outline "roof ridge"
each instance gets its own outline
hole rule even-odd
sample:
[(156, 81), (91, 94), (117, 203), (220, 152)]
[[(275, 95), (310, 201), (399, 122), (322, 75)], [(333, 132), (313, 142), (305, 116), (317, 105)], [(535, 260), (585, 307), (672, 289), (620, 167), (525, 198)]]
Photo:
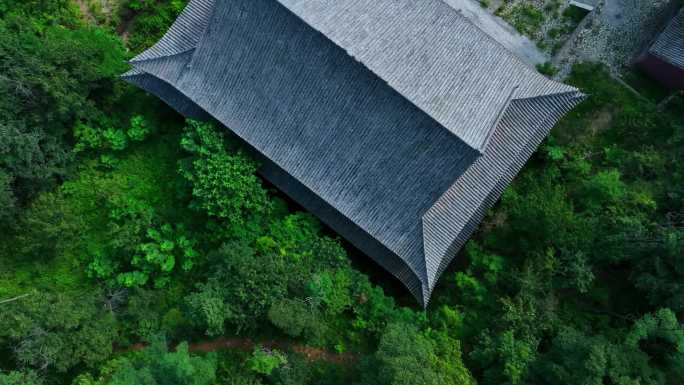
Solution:
[[(388, 86), (390, 88), (399, 94), (403, 98), (434, 120), (436, 122), (445, 130), (449, 132), (474, 150), (479, 151), (478, 149), (473, 146), (447, 127), (438, 119), (419, 105), (413, 100), (394, 86), (384, 77), (379, 73), (368, 66), (368, 64), (332, 38), (328, 34), (321, 30), (299, 14), (281, 0), (274, 0), (282, 6), (309, 27), (322, 35), (334, 45), (345, 52), (346, 55), (359, 63), (374, 76), (384, 81)], [(443, 0), (437, 0), (441, 2)]]
[[(394, 90), (476, 151), (481, 151), (484, 139), (490, 134), (491, 126), (484, 127), (483, 122), (476, 125), (456, 124), (444, 104), (458, 104), (458, 100), (448, 100), (453, 96), (448, 89), (432, 87), (442, 92), (436, 96), (423, 94), (431, 84), (428, 76), (414, 77), (407, 80), (401, 76), (411, 75), (409, 65), (414, 58), (408, 55), (420, 55), (433, 56), (436, 60), (427, 60), (429, 75), (433, 75), (460, 76), (459, 68), (449, 71), (435, 67), (441, 64), (438, 54), (430, 55), (415, 48), (406, 52), (407, 56), (395, 53), (388, 49), (389, 53), (379, 58), (370, 57), (367, 51), (369, 45), (379, 42), (384, 30), (372, 35), (366, 30), (358, 30), (359, 26), (363, 27), (363, 22), (377, 15), (354, 16), (351, 8), (363, 9), (359, 2), (347, 2), (349, 8), (342, 7), (338, 15), (328, 9), (326, 1), (276, 0), (284, 7), (307, 25), (323, 35), (348, 55), (360, 63), (373, 74), (383, 80)], [(488, 59), (480, 60), (482, 67), (472, 67), (465, 70), (489, 69), (497, 65), (492, 63), (492, 58), (499, 56), (497, 62), (508, 62), (529, 71), (521, 75), (536, 83), (535, 90), (553, 94), (552, 89), (565, 86), (562, 84), (546, 78), (461, 13), (443, 0), (424, 0), (420, 2), (410, 2), (411, 6), (422, 7), (426, 17), (438, 16), (433, 22), (443, 22), (476, 34), (497, 50), (493, 53), (489, 52)], [(331, 15), (344, 17), (349, 16), (350, 20), (342, 20), (338, 24), (351, 26), (350, 37), (340, 36), (340, 30), (332, 27), (325, 29)], [(507, 99), (488, 96), (492, 109), (499, 110), (507, 104)], [(398, 64), (393, 73), (380, 70), (389, 64)], [(497, 83), (503, 93), (508, 96), (510, 89), (508, 85)], [(451, 23), (443, 15), (452, 15), (461, 23)], [(408, 4), (407, 0), (392, 0), (383, 8), (387, 8), (396, 2)], [(363, 35), (365, 40), (354, 44), (355, 34)], [(425, 11), (432, 5), (439, 7), (436, 11)], [(448, 39), (441, 39), (443, 44), (454, 44)], [(416, 34), (409, 37), (417, 39), (421, 36)], [(398, 15), (409, 14), (412, 12), (403, 12)], [(423, 87), (414, 87), (422, 82)], [(394, 20), (395, 25), (402, 20)], [(443, 35), (443, 31), (433, 32)], [(407, 31), (406, 38), (412, 33)], [(501, 54), (505, 57), (502, 61)], [(496, 92), (491, 90), (484, 92)]]

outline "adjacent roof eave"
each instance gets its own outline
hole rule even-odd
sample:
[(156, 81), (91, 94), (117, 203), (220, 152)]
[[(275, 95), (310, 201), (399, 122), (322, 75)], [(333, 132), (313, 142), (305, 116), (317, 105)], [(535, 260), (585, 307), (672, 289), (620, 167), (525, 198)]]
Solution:
[[(433, 212), (432, 208), (422, 218), (420, 222), (412, 220), (410, 223), (422, 228), (422, 243), (423, 259), (416, 263), (418, 257), (420, 253), (417, 252), (412, 254), (406, 253), (402, 254), (407, 248), (398, 247), (391, 241), (385, 242), (392, 245), (388, 246), (384, 244), (390, 251), (399, 255), (404, 262), (410, 267), (411, 273), (416, 279), (422, 283), (422, 287), (418, 290), (408, 287), (414, 295), (423, 306), (426, 306), (433, 288), (436, 283), (437, 278), (457, 251), (462, 246), (461, 239), (464, 243), (481, 218), (481, 213), (494, 203), (503, 189), (523, 164), (538, 144), (538, 141), (534, 146), (530, 145), (529, 153), (527, 147), (516, 154), (515, 151), (504, 154), (506, 156), (517, 157), (522, 160), (517, 163), (515, 167), (510, 168), (495, 177), (499, 179), (494, 187), (490, 187), (487, 191), (483, 191), (477, 198), (480, 202), (475, 202), (472, 209), (463, 210), (464, 214), (463, 223), (459, 223), (460, 228), (446, 228), (447, 235), (441, 239), (433, 238), (426, 236), (426, 228), (443, 225), (443, 218), (436, 215), (428, 218), (428, 213)], [(195, 65), (195, 59), (200, 59), (200, 57), (193, 57), (193, 50), (199, 46), (198, 52), (210, 45), (199, 42), (206, 35), (215, 37), (228, 36), (228, 34), (208, 33), (206, 30), (213, 11), (214, 0), (192, 0), (181, 17), (177, 20), (161, 41), (152, 48), (146, 51), (132, 60), (135, 69), (124, 75), (130, 80), (135, 79), (139, 80), (143, 78), (151, 83), (144, 85), (139, 85), (144, 88), (164, 87), (167, 86), (177, 88), (175, 82), (185, 68), (193, 68), (187, 66), (190, 58)], [(462, 100), (457, 100), (458, 103), (463, 103), (463, 100), (470, 100), (474, 98), (478, 100), (488, 100), (493, 92), (496, 102), (491, 104), (499, 109), (492, 108), (476, 122), (483, 132), (476, 132), (469, 142), (462, 136), (463, 132), (458, 132), (451, 126), (447, 125), (425, 110), (418, 102), (415, 97), (421, 96), (412, 94), (407, 96), (405, 87), (399, 90), (395, 87), (396, 83), (388, 81), (385, 72), (382, 77), (376, 70), (370, 68), (368, 63), (362, 60), (361, 62), (368, 73), (376, 77), (368, 80), (374, 82), (384, 79), (388, 87), (400, 94), (403, 98), (403, 105), (410, 104), (411, 110), (415, 106), (419, 111), (415, 114), (427, 115), (433, 118), (438, 124), (430, 126), (429, 132), (433, 133), (437, 132), (442, 134), (443, 138), (440, 142), (451, 142), (451, 138), (448, 133), (454, 134), (463, 143), (465, 143), (477, 151), (481, 154), (486, 154), (495, 133), (496, 128), (511, 104), (520, 100), (539, 98), (544, 99), (551, 99), (565, 95), (573, 95), (577, 98), (577, 90), (572, 87), (567, 86), (544, 79), (540, 80), (541, 76), (535, 72), (528, 77), (521, 77), (519, 82), (509, 79), (505, 82), (501, 82), (501, 87), (494, 90), (484, 87), (484, 92), (489, 92), (491, 93), (471, 94), (465, 94)], [(347, 56), (351, 56), (359, 60), (359, 57), (354, 56), (339, 40), (332, 39), (328, 35), (317, 28), (312, 28), (318, 33), (334, 44), (336, 48), (340, 48), (347, 53)], [(439, 92), (445, 87), (449, 89), (458, 88), (458, 84), (453, 79), (443, 84), (434, 83), (439, 87), (430, 91), (434, 97), (439, 97)], [(177, 95), (170, 95), (175, 99), (172, 101), (164, 100), (171, 104), (185, 98), (194, 103), (192, 99), (184, 94), (182, 88), (176, 90)], [(256, 15), (262, 8), (255, 7), (258, 5), (267, 8), (272, 3), (255, 3), (243, 2), (241, 6), (255, 6), (252, 10)], [(538, 138), (540, 142), (548, 131), (543, 129), (534, 133), (535, 140)], [(493, 64), (498, 59), (496, 52), (481, 60), (490, 60)], [(376, 235), (372, 230), (374, 225), (381, 222), (377, 221), (370, 224), (364, 231)], [(388, 268), (391, 273), (401, 279), (408, 286), (409, 285), (406, 281), (406, 276), (400, 276), (394, 271)], [(421, 236), (420, 234), (414, 238), (418, 241), (412, 244), (419, 245), (413, 250), (421, 248)], [(192, 27), (193, 20), (199, 20), (199, 24), (204, 24), (201, 29)], [(399, 70), (411, 70), (410, 66), (406, 67), (409, 63), (400, 63)], [(284, 7), (282, 4), (291, 0), (272, 0), (274, 4)], [(225, 90), (219, 90), (213, 89), (213, 95), (225, 95)], [(460, 209), (460, 204), (457, 199), (455, 204), (451, 204), (450, 209)], [(361, 78), (366, 79), (365, 72), (361, 71), (354, 78), (358, 79)], [(447, 75), (452, 69), (455, 70), (459, 66), (445, 67)], [(278, 13), (279, 17), (286, 16), (289, 20), (291, 15), (283, 13)], [(225, 45), (220, 41), (212, 47), (222, 47)], [(486, 77), (482, 80), (486, 80), (487, 73), (471, 74)], [(442, 172), (441, 175), (448, 175), (451, 179), (454, 174)], [(305, 187), (315, 191), (311, 186), (307, 186), (304, 182), (300, 181)], [(306, 21), (295, 13), (290, 12), (300, 20)], [(521, 83), (519, 95), (515, 86)], [(237, 122), (229, 123), (234, 126), (243, 126)], [(195, 34), (192, 38), (182, 36), (186, 34)], [(434, 246), (436, 241), (443, 242), (438, 247)], [(436, 195), (440, 194), (444, 185), (440, 185), (439, 191)], [(338, 207), (333, 207), (341, 213), (344, 211)], [(320, 0), (322, 4), (333, 0)], [(429, 200), (424, 201), (433, 204), (432, 196)], [(466, 76), (463, 81), (467, 83), (470, 79)], [(505, 55), (510, 55), (505, 50), (500, 54)], [(411, 206), (414, 207), (420, 207), (421, 214), (424, 206)], [(222, 26), (230, 26), (233, 24), (223, 23)], [(433, 55), (440, 56), (443, 52), (438, 52)], [(454, 102), (446, 99), (439, 102)], [(392, 223), (394, 222), (386, 220), (381, 223)], [(222, 73), (230, 71), (215, 71), (215, 73)], [(208, 82), (204, 86), (210, 86), (213, 82)], [(309, 179), (310, 184), (314, 185), (313, 179)], [(327, 54), (332, 56), (332, 48)], [(445, 50), (445, 55), (448, 56), (449, 50)], [(312, 68), (310, 72), (316, 72), (315, 68)], [(207, 106), (202, 107), (198, 106), (203, 111)], [(463, 122), (462, 125), (467, 126), (468, 122)], [(552, 123), (548, 127), (549, 130), (554, 125)], [(382, 125), (382, 127), (390, 127), (390, 125)], [(414, 143), (410, 141), (404, 141), (404, 143)], [(553, 123), (558, 119), (554, 116)], [(181, 111), (179, 107), (175, 106), (173, 107)], [(417, 186), (421, 186), (424, 184), (413, 184)], [(224, 10), (232, 11), (232, 9), (228, 8)], [(435, 207), (438, 203), (434, 203), (432, 207)], [(572, 103), (565, 103), (563, 106), (568, 105)], [(297, 20), (297, 28), (299, 28), (299, 23)], [(308, 0), (300, 0), (305, 3)], [(223, 52), (219, 51), (219, 57)], [(565, 111), (565, 107), (559, 109)], [(519, 154), (527, 154), (526, 157)], [(353, 223), (362, 227), (362, 226), (355, 222)], [(407, 0), (395, 0), (398, 1), (409, 1)], [(205, 11), (199, 12), (200, 8)], [(335, 50), (334, 55), (339, 53)], [(389, 59), (395, 60), (398, 58), (390, 58)], [(453, 106), (451, 103), (446, 106)], [(508, 171), (513, 168), (515, 171)], [(444, 183), (451, 183), (451, 180)], [(466, 19), (465, 23), (470, 23)], [(210, 58), (216, 56), (206, 56)], [(253, 82), (249, 81), (247, 83), (251, 84)], [(186, 89), (189, 94), (193, 94)], [(163, 100), (165, 96), (160, 96)], [(413, 99), (408, 97), (413, 95)], [(200, 100), (196, 102), (202, 104)], [(469, 148), (467, 152), (472, 152)], [(422, 266), (412, 266), (422, 264)], [(201, 97), (202, 92), (198, 93)], [(461, 144), (463, 148), (467, 147)], [(397, 220), (395, 223), (401, 223)], [(471, 32), (475, 30), (469, 29)], [(201, 66), (193, 66), (199, 68)], [(204, 84), (200, 82), (196, 84)], [(359, 111), (358, 107), (355, 111)], [(385, 239), (381, 237), (377, 239)], [(276, 165), (280, 167), (283, 165)], [(355, 64), (359, 68), (361, 67)]]
[(657, 38), (649, 49), (649, 53), (659, 59), (665, 62), (684, 70), (684, 7), (682, 7)]
[[(515, 100), (507, 110), (501, 124), (497, 128), (495, 142), (491, 145), (500, 147), (504, 142), (511, 147), (505, 151), (500, 148), (494, 148), (476, 161), (466, 173), (437, 201), (423, 217), (423, 238), (429, 286), (428, 295), (432, 292), (437, 279), (444, 269), (468, 239), (488, 209), (492, 206), (549, 132), (564, 115), (584, 99), (585, 95), (577, 91), (539, 97)], [(524, 133), (527, 122), (516, 120), (516, 116), (525, 111), (533, 114), (536, 109), (540, 119), (526, 137)], [(493, 181), (489, 188), (477, 190), (477, 186), (488, 179)], [(520, 136), (518, 142), (503, 139), (507, 136), (512, 138)]]
[(129, 61), (130, 65), (142, 61), (155, 59), (171, 55), (179, 54), (195, 48), (203, 35), (207, 27), (214, 9), (215, 0), (191, 0), (161, 39), (151, 47), (139, 54)]

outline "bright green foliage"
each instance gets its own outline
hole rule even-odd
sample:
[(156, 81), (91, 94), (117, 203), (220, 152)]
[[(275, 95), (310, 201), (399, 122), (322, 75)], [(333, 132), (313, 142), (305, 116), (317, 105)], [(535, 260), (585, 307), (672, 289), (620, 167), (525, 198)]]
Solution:
[(626, 187), (620, 179), (620, 173), (616, 170), (606, 170), (598, 173), (592, 176), (582, 184), (578, 193), (582, 196), (581, 205), (588, 210), (596, 211), (603, 207), (616, 206), (624, 196)]
[(22, 254), (46, 257), (68, 258), (73, 262), (79, 261), (86, 264), (88, 273), (95, 278), (131, 286), (144, 284), (150, 281), (162, 286), (170, 274), (189, 270), (196, 262), (198, 254), (193, 241), (182, 223), (171, 225), (167, 223), (183, 219), (183, 210), (174, 208), (175, 196), (173, 181), (168, 175), (173, 175), (175, 157), (160, 144), (155, 151), (141, 151), (132, 153), (117, 162), (112, 171), (101, 170), (97, 161), (84, 162), (79, 178), (64, 183), (57, 191), (41, 195), (23, 217), (23, 224), (29, 230), (21, 238), (26, 240), (20, 244)]
[(191, 270), (194, 264), (194, 260), (198, 257), (198, 252), (193, 248), (197, 241), (188, 238), (187, 231), (183, 225), (173, 226), (169, 224), (163, 224), (160, 229), (152, 228), (147, 229), (147, 238), (151, 241), (142, 243), (138, 246), (138, 254), (133, 257), (130, 264), (137, 270), (130, 272), (122, 273), (117, 276), (117, 281), (124, 286), (128, 287), (144, 285), (151, 276), (155, 276), (154, 283), (155, 287), (162, 287), (167, 284), (170, 275), (178, 263), (182, 271), (187, 272)]
[(394, 322), (401, 322), (411, 324), (420, 328), (424, 327), (426, 320), (425, 313), (419, 313), (407, 308), (397, 306), (393, 298), (385, 294), (382, 288), (371, 284), (368, 278), (359, 274), (358, 278), (355, 278), (352, 288), (352, 296), (356, 301), (352, 308), (354, 319), (352, 325), (357, 330), (375, 337), (380, 336), (383, 332), (388, 324)]
[(117, 38), (101, 29), (85, 28), (70, 29), (57, 26), (50, 26), (43, 29), (37, 26), (21, 22), (21, 16), (10, 15), (0, 22), (0, 34), (5, 37), (0, 44), (0, 65), (6, 77), (0, 90), (5, 96), (0, 104), (0, 109), (5, 117), (21, 119), (32, 125), (40, 125), (49, 133), (60, 133), (59, 129), (68, 129), (74, 120), (98, 116), (90, 94), (110, 85), (112, 78), (125, 70), (123, 45)]
[(271, 252), (276, 253), (289, 260), (296, 262), (302, 263), (306, 260), (311, 260), (316, 251), (315, 246), (320, 240), (318, 235), (322, 227), (316, 218), (308, 214), (298, 213), (299, 214), (289, 215), (282, 219), (272, 223), (268, 229), (268, 233), (257, 239), (257, 247), (262, 252)]
[(122, 150), (126, 148), (128, 143), (127, 142), (127, 136), (123, 130), (119, 129), (107, 128), (103, 133), (103, 137), (105, 142), (114, 150)]
[(136, 15), (131, 28), (128, 42), (128, 46), (135, 52), (139, 52), (151, 46), (158, 41), (172, 23), (188, 2), (187, 0), (166, 0), (162, 1), (154, 0), (129, 0), (127, 6), (134, 11)]
[[(538, 341), (517, 338), (512, 330), (508, 330), (499, 335), (494, 338), (485, 333), (480, 343), (485, 349), (473, 351), (473, 359), (490, 367), (485, 370), (485, 384), (523, 384), (523, 377), (527, 374), (528, 365), (533, 362), (536, 357), (536, 352)], [(501, 374), (501, 377), (496, 377), (497, 372)]]
[(77, 6), (68, 0), (55, 0), (48, 2), (37, 0), (29, 0), (20, 2), (16, 2), (11, 0), (0, 0), (0, 18), (4, 19), (8, 19), (12, 17), (22, 17), (32, 22), (32, 27), (40, 30), (53, 25), (63, 25), (69, 27), (77, 27), (82, 25), (79, 13)]
[(101, 378), (97, 385), (213, 385), (216, 378), (216, 359), (214, 355), (204, 356), (193, 356), (189, 354), (187, 343), (181, 343), (176, 347), (174, 352), (169, 352), (163, 340), (157, 340), (153, 344), (131, 358), (117, 363), (117, 369), (112, 373), (110, 378)]
[(145, 139), (152, 132), (153, 128), (150, 123), (146, 120), (144, 116), (136, 115), (131, 118), (130, 123), (130, 127), (127, 132), (129, 138), (134, 141), (141, 141)]
[(211, 216), (226, 220), (232, 227), (237, 228), (244, 226), (246, 222), (268, 214), (269, 206), (266, 192), (262, 187), (260, 181), (255, 174), (258, 165), (240, 150), (236, 152), (228, 152), (224, 137), (213, 124), (188, 121), (185, 133), (181, 141), (182, 148), (193, 156), (181, 163), (180, 171), (182, 176), (189, 182), (192, 188), (193, 207), (206, 213)]
[(279, 351), (275, 349), (266, 349), (262, 347), (256, 347), (247, 363), (248, 367), (253, 371), (259, 374), (266, 375), (266, 376), (271, 375), (273, 371), (282, 365), (287, 364), (287, 357)]
[(521, 176), (519, 184), (513, 189), (508, 189), (502, 198), (502, 203), (508, 216), (505, 230), (510, 230), (510, 235), (506, 234), (506, 246), (512, 250), (520, 250), (524, 252), (544, 251), (550, 246), (558, 249), (573, 248), (590, 237), (584, 234), (590, 231), (592, 223), (574, 213), (572, 201), (568, 199), (568, 193), (562, 184), (558, 183), (552, 169), (547, 172), (535, 175), (526, 174)]
[(528, 367), (536, 358), (536, 351), (539, 340), (533, 337), (528, 338), (516, 336), (515, 330), (511, 328), (496, 335), (487, 330), (481, 334), (477, 347), (471, 354), (471, 359), (476, 363), (476, 367), (483, 372), (484, 384), (521, 384), (528, 371)]
[(463, 385), (475, 385), (476, 381), (462, 360), (461, 343), (459, 340), (449, 337), (446, 332), (432, 331), (427, 335), (434, 343), (434, 351), (437, 358), (436, 365), (436, 369), (444, 379), (444, 384)]
[[(484, 234), (480, 247), (484, 253), (501, 255), (507, 263), (493, 286), (486, 284), (485, 273), (473, 274), (472, 266), (458, 275), (457, 286), (463, 290), (459, 301), (465, 315), (466, 335), (479, 335), (478, 341), (467, 358), (471, 368), (483, 384), (624, 384), (679, 383), (680, 361), (675, 344), (660, 336), (625, 345), (625, 335), (617, 330), (629, 327), (626, 314), (643, 314), (647, 302), (634, 299), (646, 297), (653, 306), (679, 306), (680, 276), (677, 259), (682, 255), (680, 237), (672, 227), (659, 225), (658, 207), (666, 201), (670, 210), (680, 206), (670, 200), (673, 183), (666, 168), (676, 164), (675, 151), (663, 150), (672, 142), (665, 137), (673, 134), (674, 117), (654, 112), (654, 107), (638, 99), (611, 80), (601, 67), (582, 65), (574, 69), (571, 79), (591, 94), (590, 99), (561, 123), (556, 134), (542, 149), (542, 168), (532, 164), (505, 193), (498, 212), (486, 220), (495, 227)], [(597, 112), (613, 116), (599, 132), (586, 134), (587, 126), (593, 124)], [(573, 133), (573, 143), (565, 146), (558, 138)], [(635, 326), (665, 322), (661, 314), (661, 321), (637, 322)], [(676, 320), (669, 318), (669, 328), (677, 329)], [(497, 300), (486, 299), (485, 293), (492, 293)], [(477, 307), (476, 303), (487, 303), (487, 307)], [(470, 322), (473, 312), (478, 321)]]
[[(382, 336), (378, 349), (372, 360), (366, 363), (363, 375), (363, 384), (412, 385), (439, 385), (450, 384), (457, 385), (476, 384), (465, 367), (460, 364), (460, 355), (457, 341), (450, 341), (447, 345), (437, 344), (423, 335), (412, 325), (400, 323), (388, 325)], [(436, 345), (440, 345), (439, 349)]]
[(16, 362), (37, 369), (64, 372), (77, 366), (84, 364), (92, 367), (106, 360), (112, 352), (113, 343), (117, 337), (114, 317), (102, 307), (101, 297), (94, 293), (67, 294), (35, 291), (23, 298), (3, 305), (0, 314), (0, 345), (14, 347), (14, 358)]
[(339, 314), (351, 308), (352, 302), (351, 288), (354, 278), (354, 272), (349, 269), (339, 269), (332, 271), (323, 271), (314, 275), (308, 287), (309, 292), (313, 301), (324, 306), (327, 313), (334, 315)]
[(140, 142), (147, 138), (155, 129), (153, 125), (148, 119), (141, 115), (136, 115), (131, 118), (127, 129), (107, 127), (108, 128), (100, 128), (100, 126), (110, 126), (116, 123), (106, 119), (102, 119), (98, 122), (87, 124), (79, 121), (74, 127), (73, 134), (77, 141), (75, 147), (75, 151), (96, 150), (102, 151), (108, 149), (119, 151), (129, 148), (130, 142)]
[(457, 285), (463, 292), (464, 300), (470, 302), (475, 305), (481, 305), (491, 301), (491, 295), (488, 291), (487, 287), (492, 287), (496, 285), (503, 270), (504, 266), (504, 260), (499, 256), (489, 254), (474, 242), (470, 241), (466, 246), (466, 250), (469, 260), (469, 265), (466, 272), (458, 272), (456, 275), (456, 281)]
[[(387, 315), (396, 311), (394, 302), (357, 273), (351, 270), (343, 249), (336, 242), (319, 234), (320, 226), (310, 215), (294, 214), (274, 221), (264, 234), (252, 240), (253, 246), (245, 241), (227, 243), (211, 256), (212, 265), (210, 279), (197, 285), (197, 291), (186, 298), (193, 320), (199, 325), (204, 327), (210, 335), (222, 334), (226, 323), (241, 331), (253, 328), (270, 313), (272, 321), (290, 334), (301, 335), (304, 328), (312, 327), (304, 335), (308, 338), (317, 338), (324, 327), (321, 317), (336, 321), (342, 312), (353, 309), (355, 316), (354, 327), (364, 330), (383, 330)], [(300, 313), (287, 308), (282, 304), (289, 304), (299, 309), (308, 308), (310, 312)], [(293, 298), (310, 298), (306, 304)], [(354, 298), (359, 298), (358, 302), (353, 304)]]
[(624, 343), (628, 348), (645, 350), (654, 360), (666, 361), (670, 360), (683, 363), (684, 355), (684, 326), (678, 320), (675, 314), (670, 309), (660, 309), (654, 313), (645, 315), (634, 323), (633, 327), (627, 335)]
[(529, 368), (537, 357), (537, 351), (542, 338), (553, 329), (557, 321), (556, 298), (551, 290), (556, 264), (550, 255), (542, 255), (529, 261), (521, 270), (512, 272), (516, 280), (510, 283), (515, 289), (515, 296), (499, 297), (500, 312), (496, 313), (491, 309), (486, 310), (491, 314), (496, 314), (496, 320), (489, 323), (489, 328), (483, 330), (479, 335), (477, 343), (470, 355), (474, 367), (481, 375), (485, 384), (523, 384)]

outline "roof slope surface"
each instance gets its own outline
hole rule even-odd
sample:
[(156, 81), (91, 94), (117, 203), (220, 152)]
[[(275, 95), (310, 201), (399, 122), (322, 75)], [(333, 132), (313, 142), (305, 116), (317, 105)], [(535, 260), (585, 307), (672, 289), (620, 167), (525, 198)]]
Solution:
[(662, 33), (658, 37), (650, 48), (649, 52), (655, 56), (684, 70), (684, 7), (679, 10), (678, 14), (674, 17)]
[[(548, 80), (516, 58), (445, 3), (435, 0), (193, 0), (160, 42), (131, 61), (135, 69), (124, 78), (156, 94), (183, 114), (200, 117), (204, 112), (220, 121), (275, 164), (272, 168), (285, 173), (321, 201), (320, 210), (335, 210), (344, 220), (328, 222), (331, 226), (346, 221), (365, 232), (387, 252), (380, 256), (365, 242), (350, 235), (350, 240), (402, 280), (424, 306), (440, 274), (499, 195), (558, 119), (582, 98), (574, 88)], [(396, 256), (396, 261), (387, 261), (389, 253)]]

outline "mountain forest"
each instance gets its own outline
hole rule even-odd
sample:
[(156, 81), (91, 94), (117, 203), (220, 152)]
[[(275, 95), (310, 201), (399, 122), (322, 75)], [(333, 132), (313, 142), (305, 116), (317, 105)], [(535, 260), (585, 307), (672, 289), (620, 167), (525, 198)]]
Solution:
[(658, 88), (638, 96), (597, 63), (578, 63), (564, 81), (581, 89), (589, 97), (555, 128), (442, 277), (425, 311), (398, 281), (258, 176), (259, 160), (219, 123), (186, 120), (156, 98), (118, 79), (129, 67), (126, 61), (156, 42), (186, 5), (185, 0), (127, 0), (103, 2), (114, 9), (93, 8), (88, 0), (0, 0), (0, 385), (347, 385), (645, 385), (684, 384), (684, 94), (662, 97)]

